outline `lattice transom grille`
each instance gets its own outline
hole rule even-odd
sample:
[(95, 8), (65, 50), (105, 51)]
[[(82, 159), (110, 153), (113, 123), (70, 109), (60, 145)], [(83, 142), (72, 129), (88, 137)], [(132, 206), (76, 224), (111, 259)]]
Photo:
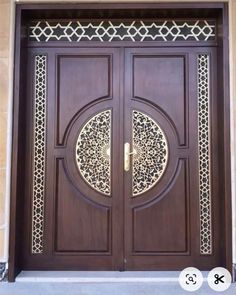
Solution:
[(198, 125), (199, 149), (199, 164), (200, 206), (200, 254), (212, 254), (212, 246), (211, 203), (211, 174), (210, 165), (211, 167), (210, 158), (210, 129), (209, 106), (209, 56), (205, 54), (198, 55), (198, 116), (199, 120)]
[(32, 41), (42, 42), (55, 41), (73, 41), (77, 42), (84, 41), (98, 41), (102, 42), (107, 41), (186, 41), (204, 41), (215, 40), (216, 34), (216, 26), (214, 20), (157, 20), (153, 21), (147, 20), (125, 21), (116, 21), (112, 20), (108, 21), (86, 21), (82, 20), (64, 21), (58, 21), (46, 20), (44, 21), (32, 22), (29, 29), (29, 40)]
[(94, 189), (104, 194), (109, 196), (111, 192), (111, 180), (110, 174), (111, 158), (110, 154), (111, 138), (111, 110), (106, 110), (96, 115), (89, 120), (84, 126), (80, 132), (78, 138), (76, 146), (76, 160), (78, 168), (85, 181)]
[(133, 148), (136, 153), (134, 154), (133, 159), (133, 182), (132, 186), (133, 190), (133, 196), (139, 195), (147, 191), (153, 187), (159, 180), (163, 174), (165, 170), (167, 164), (168, 156), (168, 146), (166, 138), (160, 126), (151, 118), (145, 114), (139, 111), (135, 110), (133, 112)]
[(35, 58), (35, 88), (34, 111), (34, 142), (33, 165), (33, 197), (32, 220), (32, 253), (43, 253), (43, 230), (44, 210), (45, 170), (45, 152), (46, 130), (46, 62), (47, 60), (45, 55), (37, 55)]

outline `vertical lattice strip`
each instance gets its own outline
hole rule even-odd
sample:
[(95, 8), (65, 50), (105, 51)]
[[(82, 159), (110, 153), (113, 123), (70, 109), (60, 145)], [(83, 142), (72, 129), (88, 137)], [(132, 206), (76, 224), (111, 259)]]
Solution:
[(45, 152), (46, 130), (46, 64), (47, 60), (45, 55), (36, 55), (35, 58), (35, 86), (34, 109), (34, 126), (33, 133), (34, 131), (33, 156), (33, 191), (32, 214), (32, 253), (36, 254), (43, 252), (43, 231), (44, 209), (44, 201), (45, 167)]
[(210, 151), (210, 105), (209, 76), (209, 55), (205, 54), (199, 54), (198, 57), (198, 129), (199, 151), (199, 185), (200, 207), (200, 253), (204, 255), (208, 255), (212, 253), (212, 232), (211, 209), (211, 174)]

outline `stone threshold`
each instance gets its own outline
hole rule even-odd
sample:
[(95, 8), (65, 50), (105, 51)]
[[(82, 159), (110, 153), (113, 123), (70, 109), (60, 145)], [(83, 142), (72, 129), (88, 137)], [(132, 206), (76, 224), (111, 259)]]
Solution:
[[(157, 283), (166, 282), (174, 283), (178, 282), (178, 278), (180, 273), (179, 271), (126, 271), (122, 272), (116, 271), (22, 271), (16, 278), (16, 282), (41, 282), (78, 283)], [(205, 282), (207, 277), (208, 271), (202, 271)]]

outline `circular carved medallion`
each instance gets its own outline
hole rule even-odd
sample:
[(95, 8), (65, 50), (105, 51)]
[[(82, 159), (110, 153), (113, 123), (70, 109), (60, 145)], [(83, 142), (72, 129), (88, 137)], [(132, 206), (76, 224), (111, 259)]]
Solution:
[(159, 181), (163, 174), (165, 170), (167, 164), (168, 158), (168, 147), (167, 140), (163, 131), (159, 125), (151, 118), (145, 114), (139, 111), (135, 110), (133, 112), (133, 149), (136, 151), (133, 157), (133, 181), (132, 186), (133, 196), (137, 196), (149, 190)]

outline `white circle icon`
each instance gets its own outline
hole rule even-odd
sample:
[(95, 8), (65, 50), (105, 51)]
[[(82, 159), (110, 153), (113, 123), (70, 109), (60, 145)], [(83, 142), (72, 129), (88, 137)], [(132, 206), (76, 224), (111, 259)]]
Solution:
[(192, 267), (187, 267), (189, 268), (186, 268), (182, 271), (181, 272), (179, 276), (179, 283), (182, 288), (187, 291), (193, 292), (197, 290), (202, 286), (203, 282), (203, 276), (201, 272), (196, 268)]
[(210, 287), (211, 288), (215, 291), (219, 291), (219, 292), (227, 290), (230, 286), (232, 281), (232, 278), (230, 272), (226, 269), (222, 267), (216, 267), (209, 272), (207, 280)]

